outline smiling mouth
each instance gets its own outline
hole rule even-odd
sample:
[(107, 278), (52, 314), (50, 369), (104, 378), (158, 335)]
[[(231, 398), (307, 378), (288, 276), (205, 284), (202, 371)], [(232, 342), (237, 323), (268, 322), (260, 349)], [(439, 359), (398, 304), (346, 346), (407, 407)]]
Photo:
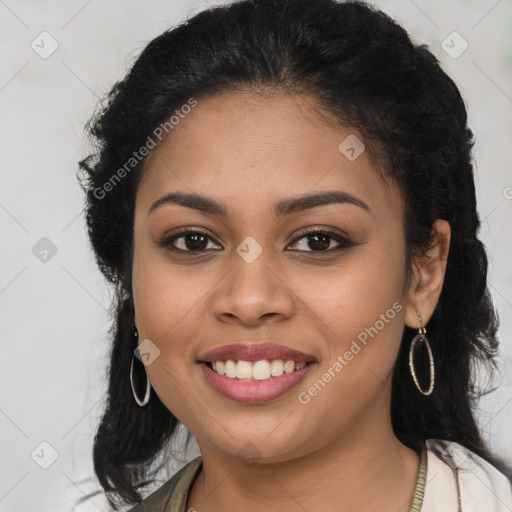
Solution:
[(199, 354), (196, 361), (208, 384), (219, 393), (225, 397), (240, 403), (261, 403), (276, 399), (286, 394), (303, 380), (309, 372), (314, 370), (317, 365), (317, 359), (311, 354), (305, 353), (296, 349), (270, 341), (256, 342), (241, 342), (223, 345)]
[[(225, 397), (240, 403), (261, 403), (276, 399), (286, 394), (299, 384), (316, 365), (316, 361), (270, 360), (264, 360), (260, 359), (255, 361), (229, 359), (225, 361), (198, 361), (198, 365), (210, 386)], [(224, 371), (221, 375), (220, 370)]]
[(256, 361), (236, 360), (229, 359), (225, 361), (202, 361), (209, 369), (218, 374), (234, 380), (253, 381), (264, 381), (279, 377), (285, 374), (291, 374), (302, 369), (306, 366), (310, 365), (313, 361), (303, 361), (297, 362), (293, 360), (275, 359), (272, 360), (264, 359)]

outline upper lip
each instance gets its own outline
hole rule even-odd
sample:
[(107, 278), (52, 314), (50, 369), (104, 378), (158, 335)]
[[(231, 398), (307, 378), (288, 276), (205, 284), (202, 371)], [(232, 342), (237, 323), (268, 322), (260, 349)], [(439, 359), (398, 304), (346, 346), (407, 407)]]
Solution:
[(288, 347), (270, 342), (242, 342), (238, 343), (221, 346), (201, 354), (198, 358), (198, 362), (210, 362), (232, 360), (242, 360), (254, 362), (261, 360), (273, 360), (277, 359), (288, 360), (292, 360), (296, 362), (311, 362), (316, 359), (312, 356)]

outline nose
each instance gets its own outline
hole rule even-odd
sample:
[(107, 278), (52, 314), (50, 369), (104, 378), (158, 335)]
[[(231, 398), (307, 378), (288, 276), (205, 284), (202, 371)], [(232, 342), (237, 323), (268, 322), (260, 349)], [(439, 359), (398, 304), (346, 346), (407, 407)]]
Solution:
[(255, 326), (264, 322), (275, 322), (293, 317), (296, 305), (290, 285), (285, 283), (277, 270), (271, 267), (269, 260), (264, 252), (252, 262), (246, 261), (236, 253), (233, 254), (233, 267), (219, 283), (212, 296), (211, 309), (215, 317), (219, 320), (226, 323), (237, 323), (249, 326)]

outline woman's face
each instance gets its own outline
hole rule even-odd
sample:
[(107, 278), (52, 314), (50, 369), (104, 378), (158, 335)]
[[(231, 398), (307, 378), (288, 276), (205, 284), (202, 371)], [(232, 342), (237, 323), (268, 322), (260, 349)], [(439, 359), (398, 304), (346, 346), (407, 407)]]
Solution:
[[(405, 284), (405, 254), (402, 202), (399, 192), (380, 178), (356, 132), (326, 125), (316, 113), (312, 98), (281, 95), (266, 98), (238, 92), (202, 100), (176, 123), (169, 135), (150, 155), (137, 193), (134, 228), (133, 292), (139, 338), (149, 356), (146, 370), (154, 390), (169, 410), (195, 434), (202, 448), (234, 455), (250, 455), (269, 461), (282, 461), (309, 454), (324, 447), (389, 426), (389, 401), (392, 371), (402, 334), (406, 312), (411, 309)], [(169, 194), (188, 194), (188, 206), (181, 200), (156, 202)], [(320, 193), (334, 197), (337, 201), (300, 200)], [(195, 233), (168, 239), (184, 228)], [(221, 361), (215, 372), (207, 363)], [(223, 346), (217, 354), (207, 354)]]

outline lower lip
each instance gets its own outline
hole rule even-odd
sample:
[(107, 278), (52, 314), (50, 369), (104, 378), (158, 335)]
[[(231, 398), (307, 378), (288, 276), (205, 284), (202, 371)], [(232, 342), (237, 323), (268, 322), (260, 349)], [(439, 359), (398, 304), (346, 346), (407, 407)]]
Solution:
[(226, 397), (239, 402), (250, 403), (265, 402), (277, 398), (281, 396), (296, 386), (315, 365), (315, 363), (309, 363), (303, 368), (288, 374), (284, 373), (283, 375), (260, 381), (256, 380), (248, 381), (233, 379), (219, 374), (211, 369), (204, 363), (199, 364), (210, 385), (220, 393)]

